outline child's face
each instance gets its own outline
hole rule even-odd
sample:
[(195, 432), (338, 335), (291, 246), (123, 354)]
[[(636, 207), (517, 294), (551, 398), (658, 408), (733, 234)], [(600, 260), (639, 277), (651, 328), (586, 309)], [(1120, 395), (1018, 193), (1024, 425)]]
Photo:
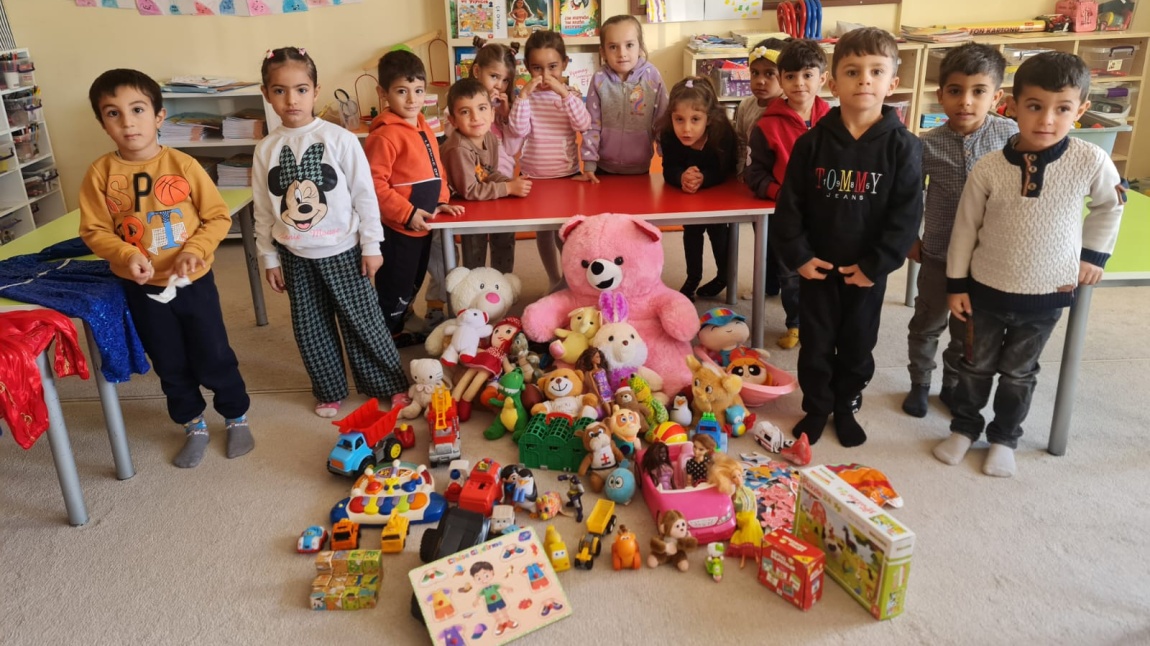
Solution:
[(602, 35), (601, 55), (612, 70), (621, 77), (625, 79), (636, 66), (641, 58), (641, 50), (639, 44), (639, 35), (635, 25), (629, 21), (610, 26)]
[(415, 123), (424, 106), (425, 94), (425, 81), (417, 79), (410, 81), (405, 78), (400, 78), (392, 82), (385, 92), (382, 87), (378, 90), (382, 99), (386, 100), (388, 108), (394, 113), (406, 120)]
[(969, 135), (982, 126), (989, 111), (995, 108), (1004, 93), (996, 84), (993, 78), (987, 74), (976, 74), (970, 75), (954, 72), (949, 75), (945, 83), (937, 92), (937, 97), (948, 118), (947, 127), (962, 135)]
[(761, 105), (765, 105), (766, 102), (783, 94), (779, 79), (778, 69), (776, 64), (764, 58), (755, 60), (750, 66), (750, 83), (752, 93)]
[(890, 57), (876, 54), (843, 56), (835, 65), (834, 74), (830, 81), (830, 88), (840, 100), (841, 107), (858, 112), (880, 111), (884, 100), (899, 86), (893, 61)]
[(673, 108), (671, 117), (673, 128), (676, 136), (684, 146), (700, 149), (705, 142), (705, 134), (708, 121), (708, 115), (691, 104), (680, 102)]
[(494, 572), (492, 570), (488, 570), (484, 569), (479, 571), (474, 575), (474, 579), (480, 584), (485, 585), (489, 583), (493, 580), (494, 576)]
[(1089, 101), (1081, 101), (1079, 88), (1067, 87), (1057, 92), (1048, 91), (1036, 86), (1025, 86), (1017, 98), (1013, 99), (1014, 111), (1019, 127), (1019, 139), (1015, 147), (1022, 151), (1040, 151), (1050, 147), (1062, 140), (1066, 136), (1090, 105)]
[(267, 85), (261, 88), (262, 93), (286, 127), (295, 128), (306, 125), (312, 121), (317, 87), (313, 85), (307, 68), (302, 62), (288, 61), (273, 68), (270, 72)]
[(813, 67), (795, 71), (782, 72), (781, 77), (781, 85), (782, 91), (792, 105), (805, 106), (813, 103), (826, 80), (826, 74), (819, 69)]
[(162, 109), (157, 113), (151, 99), (135, 87), (122, 86), (117, 88), (114, 95), (102, 97), (99, 102), (101, 122), (105, 131), (114, 141), (121, 157), (127, 161), (146, 161), (159, 154), (161, 147), (158, 141), (158, 130), (166, 115), (166, 111)]
[(567, 66), (567, 62), (556, 49), (548, 48), (540, 48), (532, 51), (528, 62), (528, 70), (533, 77), (540, 77), (545, 75), (556, 78), (561, 78)]
[(464, 136), (470, 139), (482, 139), (490, 129), (493, 119), (493, 112), (489, 98), (486, 94), (478, 94), (474, 96), (457, 99), (449, 111), (448, 118), (452, 125)]
[(509, 85), (511, 74), (506, 65), (502, 63), (494, 63), (480, 68), (476, 68), (475, 78), (480, 81), (491, 96), (501, 92), (506, 92)]

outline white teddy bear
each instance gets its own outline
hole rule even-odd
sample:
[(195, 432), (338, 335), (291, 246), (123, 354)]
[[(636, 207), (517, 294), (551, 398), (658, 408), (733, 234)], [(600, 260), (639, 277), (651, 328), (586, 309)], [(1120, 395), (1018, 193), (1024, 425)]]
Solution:
[(410, 369), (413, 384), (408, 388), (407, 397), (410, 401), (399, 413), (399, 419), (417, 419), (430, 404), (433, 393), (436, 387), (442, 384), (450, 388), (450, 380), (445, 377), (442, 364), (437, 360), (429, 358), (412, 359)]
[(480, 343), (483, 339), (490, 337), (493, 332), (493, 326), (488, 323), (488, 313), (478, 309), (470, 308), (464, 310), (455, 318), (443, 324), (445, 334), (452, 334), (452, 339), (450, 343), (444, 350), (440, 359), (444, 365), (453, 366), (461, 360), (468, 361), (474, 358), (478, 351)]
[[(520, 294), (521, 283), (518, 277), (510, 273), (504, 274), (489, 267), (481, 267), (474, 269), (458, 266), (446, 275), (444, 283), (448, 292), (452, 312), (458, 312), (470, 308), (479, 309), (487, 313), (489, 321), (499, 321), (506, 315)], [(444, 325), (453, 321), (449, 320), (431, 331), (425, 343), (425, 349), (430, 356), (437, 357), (441, 355), (449, 341), (445, 339)]]

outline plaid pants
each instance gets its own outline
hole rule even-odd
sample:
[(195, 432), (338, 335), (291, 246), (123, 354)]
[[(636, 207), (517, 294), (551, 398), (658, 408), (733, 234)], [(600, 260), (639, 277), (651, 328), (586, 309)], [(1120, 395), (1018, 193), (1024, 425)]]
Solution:
[(311, 381), (314, 397), (321, 402), (341, 401), (349, 395), (340, 342), (341, 331), (357, 390), (372, 397), (389, 398), (392, 394), (407, 390), (408, 382), (370, 281), (360, 274), (361, 255), (358, 247), (328, 258), (312, 259), (299, 257), (277, 244), (285, 283), (291, 306), (292, 324), (298, 348)]

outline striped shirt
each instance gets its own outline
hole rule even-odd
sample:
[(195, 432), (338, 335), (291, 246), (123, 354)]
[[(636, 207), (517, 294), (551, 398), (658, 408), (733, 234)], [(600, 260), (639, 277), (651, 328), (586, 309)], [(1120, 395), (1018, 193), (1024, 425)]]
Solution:
[(933, 129), (921, 137), (923, 148), (923, 174), (928, 182), (924, 205), (924, 221), (922, 237), (922, 252), (936, 260), (945, 260), (959, 201), (968, 176), (975, 163), (988, 153), (1001, 150), (1012, 135), (1018, 132), (1017, 123), (990, 113), (981, 127), (973, 133), (964, 136), (945, 126)]
[(505, 136), (509, 134), (524, 140), (520, 165), (523, 176), (534, 178), (546, 178), (567, 177), (580, 172), (578, 147), (575, 133), (585, 131), (590, 127), (591, 119), (578, 90), (571, 88), (566, 99), (562, 98), (555, 92), (541, 88), (534, 91), (525, 98), (521, 97), (513, 104)]

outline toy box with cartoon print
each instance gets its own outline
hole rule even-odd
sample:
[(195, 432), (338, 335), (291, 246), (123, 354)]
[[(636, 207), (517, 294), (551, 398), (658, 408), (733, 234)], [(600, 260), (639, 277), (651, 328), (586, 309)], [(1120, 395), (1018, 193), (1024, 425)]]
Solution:
[(759, 577), (760, 582), (802, 610), (809, 610), (822, 596), (824, 564), (825, 560), (824, 553), (817, 548), (796, 538), (787, 532), (775, 530), (763, 538)]
[(794, 526), (794, 535), (825, 552), (825, 572), (836, 581), (877, 619), (888, 619), (903, 612), (915, 534), (825, 466), (820, 465), (800, 469), (800, 486)]

